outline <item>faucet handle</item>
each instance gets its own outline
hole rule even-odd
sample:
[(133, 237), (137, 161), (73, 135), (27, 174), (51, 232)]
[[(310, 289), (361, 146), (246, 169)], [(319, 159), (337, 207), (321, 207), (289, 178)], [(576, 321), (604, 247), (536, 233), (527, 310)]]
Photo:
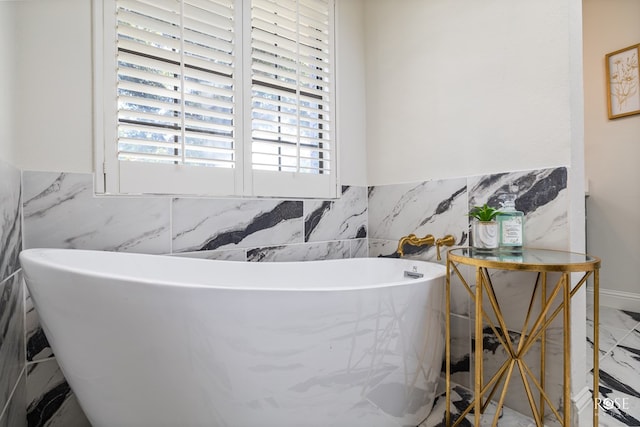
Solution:
[(437, 254), (437, 260), (441, 260), (441, 254), (440, 250), (441, 246), (453, 246), (455, 243), (455, 238), (453, 235), (449, 234), (444, 237), (436, 240)]

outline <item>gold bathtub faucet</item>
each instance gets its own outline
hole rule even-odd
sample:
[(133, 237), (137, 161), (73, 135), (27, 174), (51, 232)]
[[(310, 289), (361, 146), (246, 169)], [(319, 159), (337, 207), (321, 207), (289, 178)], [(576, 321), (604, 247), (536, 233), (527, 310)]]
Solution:
[(455, 237), (452, 235), (447, 235), (444, 237), (436, 240), (434, 236), (430, 234), (428, 234), (422, 238), (418, 238), (415, 234), (409, 234), (409, 235), (402, 237), (399, 241), (398, 247), (396, 251), (400, 257), (404, 256), (404, 245), (407, 244), (418, 247), (426, 245), (434, 245), (434, 242), (437, 247), (437, 260), (441, 260), (441, 254), (440, 250), (441, 246), (453, 246), (455, 243)]
[(404, 256), (404, 250), (403, 248), (405, 244), (410, 244), (410, 245), (418, 247), (426, 245), (433, 245), (435, 242), (435, 238), (432, 234), (428, 234), (422, 238), (418, 238), (415, 234), (409, 234), (409, 235), (402, 237), (399, 242), (398, 247), (396, 252), (398, 253), (400, 257)]

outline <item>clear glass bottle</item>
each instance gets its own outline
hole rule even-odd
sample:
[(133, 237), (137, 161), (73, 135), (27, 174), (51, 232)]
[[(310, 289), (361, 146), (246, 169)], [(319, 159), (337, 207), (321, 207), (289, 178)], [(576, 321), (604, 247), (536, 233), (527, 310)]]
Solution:
[(501, 211), (497, 218), (498, 222), (499, 246), (501, 252), (517, 253), (522, 251), (524, 243), (524, 213), (520, 211), (516, 210), (515, 203), (517, 196), (518, 187), (515, 185), (510, 185), (510, 192), (503, 195)]

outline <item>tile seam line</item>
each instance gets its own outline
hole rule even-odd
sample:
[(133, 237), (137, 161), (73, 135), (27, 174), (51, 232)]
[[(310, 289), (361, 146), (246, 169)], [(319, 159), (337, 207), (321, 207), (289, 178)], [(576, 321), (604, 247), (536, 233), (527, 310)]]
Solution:
[(23, 375), (25, 375), (26, 366), (27, 365), (23, 366), (17, 379), (11, 391), (3, 409), (0, 413), (0, 421), (2, 421), (4, 416), (7, 415), (9, 407), (14, 397), (16, 391), (19, 384), (22, 379)]
[(0, 281), (0, 285), (5, 284), (5, 282), (7, 282), (19, 273), (21, 272), (22, 268), (23, 267), (20, 267), (8, 276)]

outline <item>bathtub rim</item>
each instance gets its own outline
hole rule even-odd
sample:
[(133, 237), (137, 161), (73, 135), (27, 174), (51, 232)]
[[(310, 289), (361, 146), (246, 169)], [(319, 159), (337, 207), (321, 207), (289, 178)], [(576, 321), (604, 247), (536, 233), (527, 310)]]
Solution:
[[(63, 248), (29, 248), (21, 251), (19, 256), (26, 282), (29, 282), (29, 268), (24, 268), (25, 264), (33, 263), (48, 268), (61, 269), (67, 272), (94, 278), (109, 279), (125, 282), (134, 282), (146, 285), (162, 287), (174, 287), (188, 289), (209, 289), (239, 291), (290, 292), (323, 292), (360, 291), (390, 287), (405, 286), (421, 283), (426, 284), (431, 281), (446, 277), (446, 269), (444, 265), (430, 261), (401, 258), (372, 257), (301, 261), (254, 262), (243, 261), (217, 260), (174, 256), (170, 254), (150, 254), (83, 249)], [(58, 254), (71, 252), (86, 254), (105, 254), (109, 257), (128, 257), (144, 259), (148, 259), (161, 257), (176, 263), (190, 264), (204, 266), (211, 263), (234, 265), (241, 264), (246, 264), (252, 268), (273, 268), (273, 266), (281, 266), (305, 264), (340, 264), (360, 262), (377, 262), (407, 264), (402, 270), (409, 270), (411, 265), (422, 266), (427, 270), (425, 275), (420, 278), (406, 278), (399, 280), (354, 285), (298, 287), (276, 286), (253, 286), (245, 284), (198, 283), (191, 281), (184, 281), (150, 278), (143, 275), (138, 275), (99, 271), (70, 262), (65, 262), (45, 256), (50, 253)]]

